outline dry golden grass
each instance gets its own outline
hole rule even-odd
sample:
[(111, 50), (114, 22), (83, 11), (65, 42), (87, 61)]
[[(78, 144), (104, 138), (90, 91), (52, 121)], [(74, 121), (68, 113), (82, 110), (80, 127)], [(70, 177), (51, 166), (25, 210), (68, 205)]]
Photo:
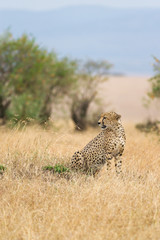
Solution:
[(0, 129), (0, 164), (4, 165), (8, 168), (0, 180), (0, 239), (33, 240), (67, 239), (72, 240), (87, 239), (118, 239), (133, 239), (137, 240), (144, 239), (160, 239), (160, 147), (160, 143), (157, 136), (151, 135), (145, 135), (134, 129), (133, 125), (126, 125), (127, 143), (123, 159), (123, 178), (117, 178), (113, 170), (110, 175), (106, 174), (105, 166), (96, 178), (77, 174), (69, 180), (51, 175), (42, 173), (42, 166), (68, 162), (74, 151), (80, 149), (91, 139), (97, 134), (98, 130), (91, 129), (83, 133), (74, 133), (71, 129), (57, 132), (51, 129), (47, 131), (43, 130), (38, 127), (33, 127), (23, 131)]

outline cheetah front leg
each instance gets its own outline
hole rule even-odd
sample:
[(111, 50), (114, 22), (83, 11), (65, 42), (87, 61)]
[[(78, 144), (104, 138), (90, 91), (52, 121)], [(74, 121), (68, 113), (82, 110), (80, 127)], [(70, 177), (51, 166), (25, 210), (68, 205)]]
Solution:
[(112, 158), (113, 158), (111, 154), (107, 154), (106, 157), (107, 171), (110, 171), (111, 169), (111, 162)]
[(121, 166), (122, 168), (122, 159), (120, 155), (118, 155), (114, 157), (115, 167), (117, 176), (118, 175), (122, 173)]

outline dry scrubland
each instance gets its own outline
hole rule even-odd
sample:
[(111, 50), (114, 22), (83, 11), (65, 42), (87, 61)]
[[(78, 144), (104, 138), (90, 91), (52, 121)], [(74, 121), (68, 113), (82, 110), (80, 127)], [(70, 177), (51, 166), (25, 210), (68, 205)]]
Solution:
[(80, 149), (91, 139), (97, 134), (98, 130), (91, 129), (83, 133), (74, 133), (72, 129), (61, 131), (47, 130), (43, 130), (38, 127), (32, 127), (26, 130), (24, 129), (20, 131), (3, 129), (0, 130), (0, 163), (6, 166), (7, 170), (0, 180), (0, 239), (32, 240), (67, 239), (71, 240), (88, 239), (137, 239), (160, 239), (160, 164), (160, 143), (157, 136), (151, 135), (145, 135), (136, 131), (133, 125), (126, 125), (127, 143), (124, 155), (123, 168), (123, 178), (117, 178), (113, 171), (110, 176), (106, 175), (105, 166), (96, 178), (77, 174), (73, 175), (71, 179), (59, 178), (50, 174), (44, 174), (41, 169), (44, 165), (59, 163), (67, 163), (75, 150)]

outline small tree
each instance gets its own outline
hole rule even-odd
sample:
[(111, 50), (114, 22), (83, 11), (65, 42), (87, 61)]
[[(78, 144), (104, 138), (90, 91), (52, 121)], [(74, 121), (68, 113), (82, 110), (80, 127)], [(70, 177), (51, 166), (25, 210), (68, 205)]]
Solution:
[(36, 43), (34, 38), (30, 37), (25, 34), (15, 40), (10, 32), (7, 31), (0, 39), (0, 117), (4, 123), (6, 119), (15, 119), (15, 121), (24, 120), (29, 118), (33, 118), (43, 122), (49, 118), (51, 114), (51, 106), (53, 98), (65, 92), (72, 84), (76, 80), (74, 76), (75, 74), (75, 63), (70, 61), (66, 58), (59, 60), (54, 52), (49, 52), (42, 48)]
[(76, 83), (75, 89), (72, 93), (71, 115), (72, 120), (75, 124), (75, 129), (78, 130), (85, 130), (87, 126), (87, 112), (90, 105), (95, 99), (97, 94), (97, 90), (100, 84), (103, 82), (108, 80), (107, 76), (108, 72), (112, 65), (105, 61), (94, 61), (90, 60), (82, 64), (81, 64), (78, 70), (77, 74), (78, 80)]

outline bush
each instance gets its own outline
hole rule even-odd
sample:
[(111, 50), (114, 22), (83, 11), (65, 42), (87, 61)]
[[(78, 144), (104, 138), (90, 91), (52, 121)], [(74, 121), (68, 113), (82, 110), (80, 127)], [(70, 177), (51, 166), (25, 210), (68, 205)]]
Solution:
[(146, 123), (142, 123), (136, 124), (136, 128), (141, 131), (147, 133), (148, 133), (152, 132), (157, 134), (158, 136), (160, 133), (160, 122), (156, 121), (147, 121)]

